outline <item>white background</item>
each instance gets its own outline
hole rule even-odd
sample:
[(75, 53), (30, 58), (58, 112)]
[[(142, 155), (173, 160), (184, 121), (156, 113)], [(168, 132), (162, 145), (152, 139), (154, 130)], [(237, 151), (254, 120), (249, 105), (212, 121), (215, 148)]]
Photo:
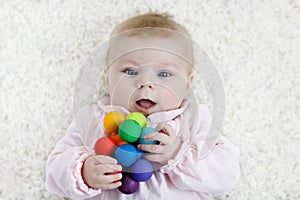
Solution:
[(0, 155), (0, 199), (61, 199), (45, 191), (45, 164), (48, 156), (53, 149), (58, 139), (64, 135), (73, 115), (72, 100), (75, 81), (84, 61), (101, 41), (106, 40), (114, 25), (129, 17), (150, 11), (167, 12), (174, 16), (175, 20), (184, 25), (192, 35), (195, 41), (201, 45), (216, 65), (224, 84), (226, 96), (226, 113), (224, 125), (224, 135), (240, 147), (242, 175), (239, 183), (226, 199), (300, 199), (300, 170), (299, 161), (300, 143), (299, 112), (300, 88), (299, 83), (300, 71), (300, 2), (296, 0), (287, 1), (283, 0), (263, 1), (259, 0), (247, 1), (189, 1), (185, 0), (149, 1), (88, 0), (84, 1), (60, 0), (0, 0), (0, 131), (1, 135), (0, 144), (1, 148)]

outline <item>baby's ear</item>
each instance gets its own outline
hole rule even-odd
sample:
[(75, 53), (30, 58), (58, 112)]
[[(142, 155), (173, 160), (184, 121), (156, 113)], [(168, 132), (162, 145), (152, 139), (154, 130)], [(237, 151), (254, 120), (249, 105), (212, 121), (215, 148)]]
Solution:
[(194, 79), (194, 74), (192, 73), (191, 72), (188, 78), (189, 84), (190, 86), (193, 81)]
[(188, 81), (187, 79), (188, 82), (187, 87), (188, 89), (191, 85), (194, 79), (194, 74), (192, 73), (190, 73), (188, 77)]

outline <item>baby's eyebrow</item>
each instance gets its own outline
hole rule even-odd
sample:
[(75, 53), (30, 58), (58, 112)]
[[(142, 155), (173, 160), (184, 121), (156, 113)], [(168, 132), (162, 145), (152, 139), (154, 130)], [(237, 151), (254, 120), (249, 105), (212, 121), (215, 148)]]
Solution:
[(135, 65), (139, 65), (139, 64), (136, 60), (130, 59), (123, 59), (119, 62), (124, 63), (129, 63)]
[[(120, 60), (120, 63), (122, 64), (126, 63), (124, 64), (131, 64), (135, 66), (140, 66), (141, 64), (137, 61), (133, 59), (123, 58), (125, 59)], [(148, 63), (145, 65), (149, 64), (157, 64), (159, 66), (174, 67), (179, 66), (175, 63), (169, 62), (164, 62), (160, 63), (150, 62), (152, 63)], [(146, 64), (142, 64), (144, 65)]]
[(164, 66), (176, 67), (177, 65), (174, 63), (159, 63)]

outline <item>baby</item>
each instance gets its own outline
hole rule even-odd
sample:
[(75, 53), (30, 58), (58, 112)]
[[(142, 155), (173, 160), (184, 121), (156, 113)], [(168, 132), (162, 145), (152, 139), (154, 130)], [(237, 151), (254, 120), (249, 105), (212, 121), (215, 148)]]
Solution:
[[(213, 138), (209, 136), (212, 117), (206, 105), (198, 105), (189, 100), (189, 91), (193, 78), (193, 49), (190, 36), (183, 27), (166, 16), (155, 14), (145, 14), (128, 19), (115, 28), (112, 34), (106, 60), (105, 79), (108, 96), (100, 100), (95, 104), (84, 106), (77, 113), (66, 134), (57, 144), (53, 152), (48, 159), (46, 172), (47, 176), (46, 185), (48, 190), (58, 195), (74, 199), (84, 199), (88, 198), (103, 199), (186, 199), (190, 200), (199, 199), (211, 199), (215, 196), (226, 195), (236, 184), (240, 176), (239, 161), (239, 150), (222, 135), (217, 135), (206, 155), (201, 156), (206, 138)], [(93, 154), (93, 148), (97, 139), (107, 134), (102, 126), (105, 115), (111, 111), (119, 111), (125, 114), (136, 111), (144, 114), (147, 118), (147, 125), (156, 128), (160, 132), (147, 135), (146, 140), (156, 140), (159, 144), (142, 144), (138, 145), (139, 150), (149, 152), (143, 156), (153, 163), (156, 169), (151, 179), (146, 182), (141, 182), (139, 190), (135, 193), (130, 195), (122, 194), (117, 188), (121, 186), (122, 168), (113, 157)]]

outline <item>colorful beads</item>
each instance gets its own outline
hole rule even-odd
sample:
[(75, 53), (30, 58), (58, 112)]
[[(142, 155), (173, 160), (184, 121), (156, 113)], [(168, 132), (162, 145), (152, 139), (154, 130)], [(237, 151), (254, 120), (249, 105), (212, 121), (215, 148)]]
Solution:
[(136, 181), (143, 182), (149, 180), (153, 174), (154, 168), (153, 170), (153, 166), (148, 160), (144, 159), (138, 159), (132, 166), (130, 171), (131, 175)]
[(120, 192), (124, 193), (125, 194), (132, 194), (136, 192), (139, 188), (139, 184), (140, 185), (138, 181), (134, 180), (134, 179), (127, 175), (123, 175), (123, 177), (121, 181), (122, 183), (122, 185), (118, 188)]
[(125, 117), (121, 112), (114, 111), (107, 113), (107, 114), (104, 119), (103, 123), (105, 130), (109, 133), (117, 132), (118, 130), (119, 125), (125, 120)]
[(115, 150), (117, 146), (116, 142), (111, 138), (105, 136), (97, 140), (96, 144), (95, 142), (95, 147), (94, 147), (96, 155), (105, 155), (107, 156), (112, 155)]
[(139, 144), (157, 144), (157, 141), (145, 141), (144, 137), (149, 134), (155, 132), (159, 132), (155, 129), (150, 127), (146, 127), (147, 123), (146, 117), (142, 114), (138, 112), (133, 112), (127, 115), (126, 119), (121, 112), (112, 111), (108, 113), (104, 118), (103, 123), (106, 133), (112, 137), (105, 136), (97, 140), (95, 144), (95, 151), (96, 155), (102, 155), (111, 156), (115, 157), (118, 162), (123, 168), (123, 177), (121, 181), (122, 185), (118, 188), (120, 192), (127, 194), (131, 194), (135, 192), (139, 189), (140, 182), (148, 181), (152, 176), (154, 172), (153, 166), (150, 161), (142, 158), (144, 152), (137, 149), (136, 146)]
[(142, 130), (141, 126), (134, 120), (128, 119), (126, 120), (120, 124), (118, 131), (121, 138), (126, 141), (129, 142), (134, 142), (139, 139)]
[(147, 121), (146, 117), (142, 114), (138, 112), (133, 112), (129, 114), (128, 114), (126, 118), (127, 120), (129, 119), (134, 120), (139, 123), (139, 124), (142, 128), (146, 127), (147, 123)]
[(139, 141), (140, 144), (157, 144), (158, 142), (153, 140), (149, 140), (147, 141), (144, 139), (146, 135), (149, 135), (147, 134), (158, 132), (157, 130), (151, 127), (146, 127), (142, 129), (142, 131)]
[(132, 165), (139, 157), (138, 151), (137, 150), (133, 145), (129, 144), (125, 144), (120, 146), (115, 150), (114, 158), (115, 157), (120, 164), (124, 167), (128, 167)]

